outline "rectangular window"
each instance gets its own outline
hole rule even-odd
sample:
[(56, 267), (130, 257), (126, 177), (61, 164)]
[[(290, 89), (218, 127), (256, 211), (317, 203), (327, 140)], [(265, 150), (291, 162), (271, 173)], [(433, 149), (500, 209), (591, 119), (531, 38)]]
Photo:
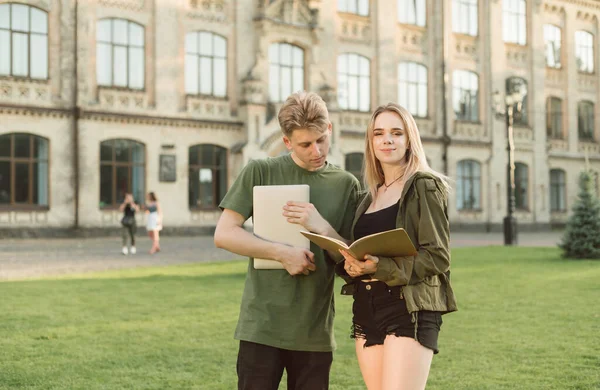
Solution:
[(477, 0), (454, 0), (452, 10), (453, 22), (452, 26), (454, 32), (473, 36), (477, 36), (478, 32), (478, 7)]
[(552, 68), (561, 68), (561, 29), (553, 25), (546, 24), (544, 27), (545, 53), (546, 61), (546, 66)]
[(405, 24), (409, 24), (424, 27), (426, 24), (426, 4), (425, 0), (398, 0), (398, 22)]
[(527, 41), (526, 18), (526, 0), (503, 0), (503, 33), (504, 41), (508, 43), (513, 43), (521, 45), (525, 45)]
[(583, 73), (594, 73), (594, 39), (592, 34), (585, 31), (576, 31), (575, 36), (575, 51), (577, 66), (578, 70)]

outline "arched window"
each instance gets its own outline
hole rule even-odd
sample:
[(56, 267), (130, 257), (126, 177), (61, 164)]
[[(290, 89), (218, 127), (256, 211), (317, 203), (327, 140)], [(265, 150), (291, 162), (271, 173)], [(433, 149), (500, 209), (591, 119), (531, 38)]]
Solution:
[(479, 162), (472, 160), (463, 160), (458, 162), (457, 171), (457, 210), (477, 210), (481, 209), (481, 171)]
[(566, 175), (564, 170), (560, 169), (551, 169), (550, 172), (550, 205), (551, 211), (559, 212), (566, 211)]
[(562, 101), (560, 98), (554, 97), (548, 97), (546, 103), (546, 118), (547, 134), (548, 138), (555, 139), (564, 139), (563, 128)]
[(185, 51), (186, 49), (185, 64), (185, 89), (187, 94), (200, 95), (205, 95), (219, 97), (225, 97), (227, 93), (227, 41), (221, 36), (208, 32), (194, 32), (186, 34)]
[(351, 13), (363, 16), (369, 16), (369, 0), (338, 0), (338, 11), (343, 12)]
[(561, 68), (561, 48), (562, 44), (561, 37), (561, 29), (558, 27), (547, 23), (544, 27), (545, 52), (546, 62), (546, 66), (552, 68)]
[(357, 152), (353, 153), (349, 153), (345, 155), (345, 169), (354, 175), (362, 184), (362, 169), (364, 156), (363, 153)]
[(189, 205), (190, 209), (216, 209), (223, 198), (227, 190), (227, 149), (215, 145), (207, 144), (200, 144), (189, 147)]
[(577, 65), (578, 72), (587, 73), (594, 73), (594, 38), (592, 34), (586, 31), (575, 31), (575, 53)]
[(106, 208), (116, 207), (122, 203), (126, 193), (131, 193), (137, 203), (143, 203), (145, 199), (145, 146), (141, 143), (135, 141), (124, 139), (112, 139), (100, 143), (100, 208)]
[(424, 27), (426, 24), (426, 0), (398, 0), (398, 21), (403, 24), (409, 24)]
[(475, 122), (479, 120), (478, 87), (478, 77), (476, 73), (463, 70), (457, 70), (453, 72), (453, 105), (457, 120)]
[(117, 87), (133, 89), (143, 89), (145, 81), (145, 46), (144, 27), (136, 23), (122, 19), (111, 18), (99, 20), (97, 24), (97, 82), (99, 86)]
[(26, 77), (33, 79), (48, 79), (48, 17), (46, 12), (37, 8), (22, 4), (12, 3), (0, 4), (0, 76)]
[(414, 117), (427, 117), (428, 113), (428, 85), (427, 68), (421, 64), (413, 62), (404, 62), (399, 64), (398, 69), (398, 76), (399, 80), (398, 91), (398, 100), (399, 104), (409, 110)]
[(529, 183), (528, 166), (522, 163), (515, 163), (515, 207), (518, 209), (526, 210), (529, 208), (528, 197), (529, 199), (528, 185)]
[(527, 5), (525, 0), (503, 0), (503, 32), (504, 42), (513, 43), (521, 45), (525, 45), (527, 41), (526, 14), (526, 7)]
[(275, 103), (284, 101), (290, 94), (304, 89), (304, 51), (299, 47), (285, 43), (273, 43), (269, 48), (269, 97), (271, 102)]
[(594, 103), (589, 101), (580, 101), (578, 104), (578, 135), (580, 141), (594, 141), (595, 137), (594, 136)]
[(452, 24), (454, 32), (473, 36), (477, 36), (478, 32), (478, 0), (453, 0), (452, 14), (453, 22)]
[(521, 109), (519, 113), (518, 109), (518, 103), (515, 103), (513, 107), (514, 119), (514, 124), (524, 126), (528, 125), (528, 86), (527, 81), (522, 78), (518, 77), (511, 77), (506, 80), (506, 94), (508, 95), (512, 94), (517, 91), (521, 91), (523, 98), (521, 105)]
[(344, 110), (352, 110), (366, 112), (370, 111), (370, 63), (368, 58), (355, 54), (343, 54), (338, 56), (338, 103), (340, 108)]
[(22, 133), (12, 133), (0, 135), (0, 206), (18, 206), (23, 205), (48, 206), (49, 174), (48, 168), (49, 152), (49, 143), (47, 139), (30, 134)]

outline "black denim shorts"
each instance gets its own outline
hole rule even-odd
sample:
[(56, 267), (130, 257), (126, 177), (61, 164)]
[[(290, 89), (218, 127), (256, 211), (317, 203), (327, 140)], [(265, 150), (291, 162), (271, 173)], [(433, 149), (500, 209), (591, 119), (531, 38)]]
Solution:
[(351, 338), (366, 339), (365, 346), (382, 345), (387, 335), (394, 335), (398, 337), (411, 337), (425, 347), (433, 350), (436, 355), (438, 351), (438, 336), (442, 322), (441, 313), (433, 311), (421, 311), (413, 313), (408, 312), (405, 300), (401, 294), (401, 287), (390, 287), (382, 281), (364, 282), (358, 281), (354, 292), (353, 315), (353, 321)]

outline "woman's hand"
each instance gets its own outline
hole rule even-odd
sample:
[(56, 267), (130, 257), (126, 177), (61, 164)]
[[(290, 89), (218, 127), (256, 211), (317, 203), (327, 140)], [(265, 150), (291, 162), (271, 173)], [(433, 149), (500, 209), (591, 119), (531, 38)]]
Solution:
[(283, 214), (287, 219), (288, 222), (301, 225), (307, 230), (318, 234), (325, 235), (329, 232), (330, 225), (320, 214), (316, 209), (312, 203), (289, 201), (283, 208)]
[(374, 274), (377, 270), (377, 265), (379, 261), (377, 257), (369, 255), (365, 255), (364, 261), (359, 260), (354, 257), (345, 250), (340, 250), (340, 252), (345, 259), (344, 269), (345, 269), (349, 276), (355, 278), (363, 275)]

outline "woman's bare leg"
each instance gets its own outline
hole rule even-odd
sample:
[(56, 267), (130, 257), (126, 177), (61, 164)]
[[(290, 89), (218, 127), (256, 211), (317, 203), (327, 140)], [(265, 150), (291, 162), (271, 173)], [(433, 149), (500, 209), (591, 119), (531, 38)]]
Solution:
[(356, 354), (363, 379), (366, 385), (368, 390), (382, 390), (382, 381), (383, 365), (384, 349), (384, 345), (375, 345), (364, 348), (365, 339), (357, 338), (355, 341)]
[(417, 341), (412, 338), (406, 337), (397, 337), (393, 335), (387, 335), (383, 348), (382, 390), (420, 390), (425, 389), (433, 356), (433, 351), (423, 346)]

